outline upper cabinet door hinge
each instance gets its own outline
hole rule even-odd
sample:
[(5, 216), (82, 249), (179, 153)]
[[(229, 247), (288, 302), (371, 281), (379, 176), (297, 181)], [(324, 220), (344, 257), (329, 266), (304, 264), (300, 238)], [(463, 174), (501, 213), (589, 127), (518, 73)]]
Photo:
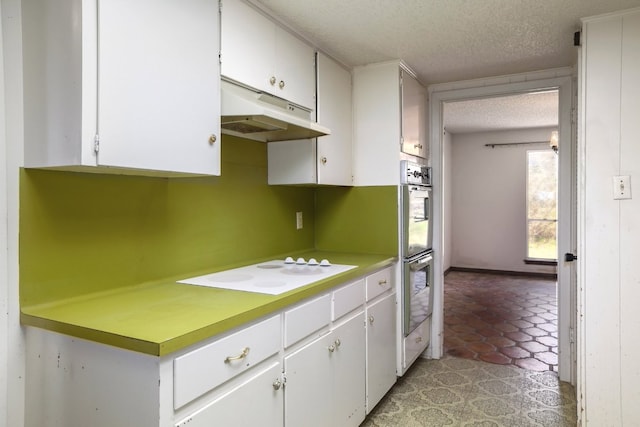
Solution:
[(98, 134), (96, 134), (94, 138), (94, 151), (97, 155), (99, 151), (99, 147), (100, 139)]

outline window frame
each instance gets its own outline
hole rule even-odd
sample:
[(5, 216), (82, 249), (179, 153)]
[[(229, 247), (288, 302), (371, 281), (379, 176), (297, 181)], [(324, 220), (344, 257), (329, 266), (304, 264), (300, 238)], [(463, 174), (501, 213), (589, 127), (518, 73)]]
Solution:
[[(529, 204), (530, 200), (529, 195), (530, 191), (529, 180), (529, 171), (530, 167), (529, 154), (533, 152), (541, 152), (548, 151), (557, 156), (550, 148), (534, 148), (525, 150), (525, 263), (537, 263), (544, 264), (557, 263), (558, 259), (558, 188), (558, 181), (559, 165), (556, 159), (556, 182), (555, 199), (556, 219), (531, 219), (529, 216)], [(556, 241), (556, 256), (553, 258), (545, 258), (531, 257), (529, 252), (530, 246), (530, 221), (539, 221), (554, 222), (556, 227), (555, 239)]]

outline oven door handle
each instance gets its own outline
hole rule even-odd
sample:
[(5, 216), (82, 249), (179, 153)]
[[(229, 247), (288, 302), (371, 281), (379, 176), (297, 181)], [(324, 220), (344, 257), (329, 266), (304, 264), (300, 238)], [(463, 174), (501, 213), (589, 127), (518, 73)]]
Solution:
[(417, 271), (422, 269), (428, 265), (433, 261), (433, 256), (430, 254), (426, 255), (428, 256), (423, 256), (420, 258), (408, 261), (409, 266), (412, 271)]

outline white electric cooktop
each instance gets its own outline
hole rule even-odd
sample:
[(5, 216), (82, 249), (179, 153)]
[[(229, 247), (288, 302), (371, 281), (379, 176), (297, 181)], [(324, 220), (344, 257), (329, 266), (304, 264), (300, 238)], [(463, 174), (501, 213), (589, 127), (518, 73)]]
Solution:
[(184, 284), (203, 286), (225, 289), (277, 295), (347, 271), (357, 267), (353, 265), (332, 264), (327, 260), (318, 261), (314, 259), (306, 260), (302, 258), (295, 260), (289, 257), (284, 260), (273, 260), (238, 268), (185, 279), (177, 282)]

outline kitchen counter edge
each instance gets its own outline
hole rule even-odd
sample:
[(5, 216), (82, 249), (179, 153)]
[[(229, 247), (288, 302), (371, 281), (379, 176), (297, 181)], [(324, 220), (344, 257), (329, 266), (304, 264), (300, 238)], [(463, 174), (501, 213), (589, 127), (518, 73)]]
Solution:
[[(155, 356), (165, 356), (257, 320), (336, 287), (392, 265), (398, 259), (392, 256), (363, 254), (339, 254), (340, 262), (345, 263), (352, 258), (358, 262), (357, 268), (331, 278), (325, 279), (289, 292), (267, 298), (266, 302), (243, 307), (232, 313), (223, 317), (212, 314), (211, 321), (192, 329), (187, 329), (165, 339), (146, 338), (142, 336), (131, 336), (121, 331), (99, 327), (100, 319), (91, 319), (94, 326), (87, 326), (86, 320), (79, 317), (75, 319), (63, 318), (57, 314), (64, 309), (65, 304), (77, 306), (84, 303), (76, 300), (51, 305), (32, 307), (22, 307), (20, 318), (22, 325), (35, 327), (83, 339)], [(227, 296), (234, 292), (234, 298), (243, 299), (247, 293), (235, 291), (215, 290)], [(153, 293), (156, 287), (148, 286), (143, 292)], [(91, 297), (92, 304), (99, 302), (100, 296)], [(118, 298), (117, 292), (109, 294), (109, 298)], [(124, 295), (129, 289), (124, 289), (119, 292)], [(162, 323), (154, 326), (162, 329)]]

